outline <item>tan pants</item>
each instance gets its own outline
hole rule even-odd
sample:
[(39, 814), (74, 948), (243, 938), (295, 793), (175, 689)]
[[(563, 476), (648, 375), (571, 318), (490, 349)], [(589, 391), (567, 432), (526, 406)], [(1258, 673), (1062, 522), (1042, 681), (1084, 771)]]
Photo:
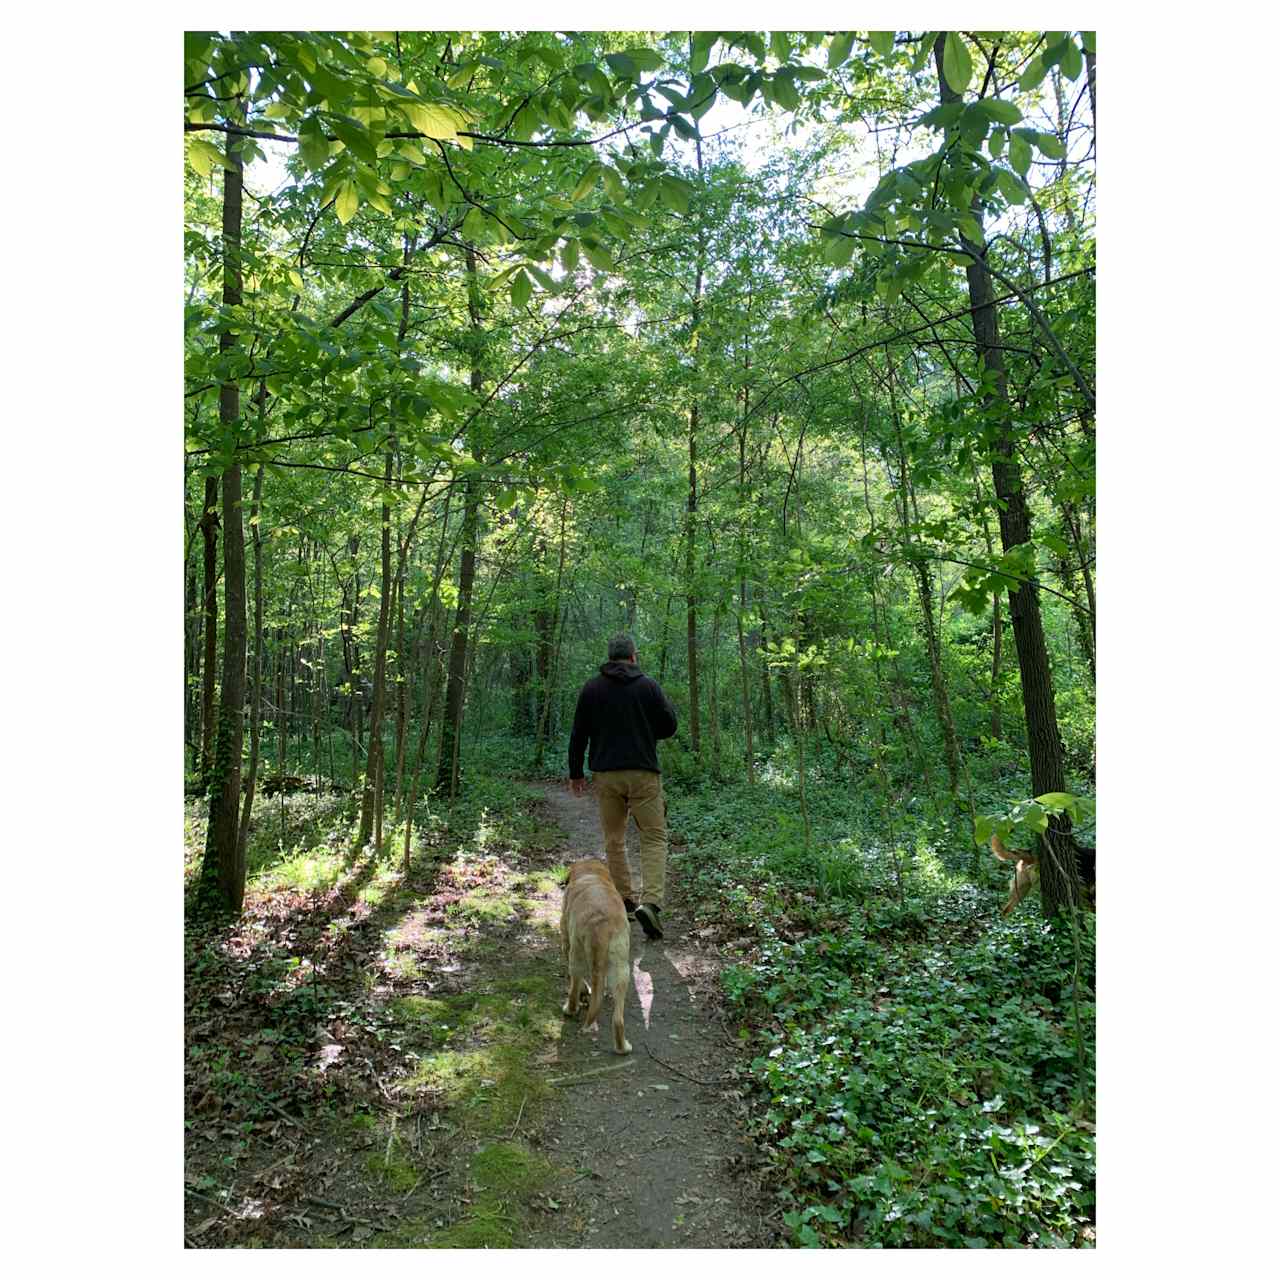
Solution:
[[(644, 902), (662, 906), (665, 886), (665, 869), (668, 846), (661, 775), (640, 768), (594, 773), (593, 778), (604, 836), (607, 862), (612, 880), (620, 895), (637, 903)], [(625, 839), (628, 812), (635, 816), (640, 835), (642, 886), (639, 891), (633, 891), (626, 854)]]

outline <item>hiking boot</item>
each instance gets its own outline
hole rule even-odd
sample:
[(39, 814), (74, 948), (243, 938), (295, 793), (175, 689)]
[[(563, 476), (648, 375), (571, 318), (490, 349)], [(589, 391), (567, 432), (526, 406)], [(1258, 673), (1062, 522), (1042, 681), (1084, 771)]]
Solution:
[(624, 898), (623, 901), (628, 921), (634, 921), (636, 918), (637, 904), (629, 898)]
[(645, 903), (636, 908), (635, 917), (642, 926), (646, 936), (649, 940), (657, 940), (663, 938), (664, 934), (661, 927), (659, 907), (652, 903)]

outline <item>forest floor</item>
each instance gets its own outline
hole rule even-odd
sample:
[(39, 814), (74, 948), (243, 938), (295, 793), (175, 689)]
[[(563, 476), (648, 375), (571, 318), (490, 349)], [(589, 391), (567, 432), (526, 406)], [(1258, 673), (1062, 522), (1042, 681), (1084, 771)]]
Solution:
[[(761, 1247), (778, 1242), (778, 1210), (768, 1202), (760, 1159), (744, 1135), (746, 1109), (732, 1042), (719, 1016), (717, 930), (685, 894), (678, 846), (673, 843), (663, 941), (650, 943), (634, 925), (627, 1033), (635, 1052), (623, 1059), (609, 1051), (607, 1015), (602, 1040), (559, 1014), (565, 987), (557, 927), (566, 864), (602, 852), (594, 803), (549, 784), (507, 785), (505, 797), (437, 821), (418, 834), (412, 870), (345, 851), (348, 813), (341, 797), (292, 796), (280, 803), (294, 852), (253, 860), (243, 917), (232, 926), (189, 922), (186, 959), (186, 1243), (191, 1247), (519, 1247), (558, 1248)], [(203, 817), (195, 803), (188, 809), (187, 874), (190, 883), (203, 842)], [(264, 803), (257, 821), (266, 833), (277, 811)]]

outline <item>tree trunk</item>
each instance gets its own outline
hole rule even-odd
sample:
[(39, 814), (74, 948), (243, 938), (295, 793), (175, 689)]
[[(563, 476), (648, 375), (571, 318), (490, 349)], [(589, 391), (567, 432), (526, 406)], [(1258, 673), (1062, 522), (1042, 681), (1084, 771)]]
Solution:
[[(743, 394), (743, 416), (739, 425), (738, 441), (739, 447), (738, 498), (738, 575), (739, 597), (736, 615), (736, 627), (739, 657), (745, 742), (745, 760), (748, 785), (755, 786), (755, 778), (752, 703), (750, 692), (750, 675), (743, 621), (747, 608), (747, 556), (746, 455), (750, 388), (744, 385)], [(745, 361), (745, 369), (749, 374), (750, 358), (749, 351)]]
[(429, 737), (441, 680), (438, 646), (436, 640), (437, 629), (438, 593), (446, 565), (446, 550), (452, 489), (446, 492), (440, 526), (440, 534), (430, 595), (428, 601), (429, 616), (426, 640), (423, 649), (424, 667), (424, 691), (419, 740), (410, 776), (409, 794), (405, 812), (405, 830), (403, 851), (404, 869), (407, 875), (411, 862), (412, 834), (422, 765)]
[(690, 406), (688, 424), (688, 454), (689, 458), (685, 548), (686, 629), (689, 699), (689, 722), (691, 747), (700, 764), (701, 760), (695, 574), (695, 516), (697, 504), (697, 481), (696, 462), (698, 406), (696, 401)]
[[(380, 810), (384, 756), (382, 725), (385, 704), (387, 647), (389, 638), (392, 579), (390, 547), (390, 505), (387, 497), (393, 477), (394, 457), (394, 442), (389, 440), (386, 450), (384, 477), (384, 498), (381, 508), (381, 582), (372, 705), (370, 714), (366, 770), (359, 825), (353, 848), (356, 852), (363, 849), (373, 831), (376, 807)], [(379, 839), (375, 847), (375, 856), (381, 852), (379, 830)]]
[(250, 715), (250, 760), (238, 835), (240, 861), (246, 864), (247, 841), (253, 806), (260, 755), (260, 741), (262, 692), (263, 604), (260, 521), (261, 499), (264, 467), (259, 465), (255, 476), (250, 524), (253, 543), (254, 565), (254, 621), (255, 625), (253, 691)]
[(723, 613), (722, 605), (717, 601), (713, 614), (711, 649), (711, 669), (709, 710), (711, 745), (712, 777), (719, 781), (722, 774), (718, 677), (718, 664), (720, 629)]
[[(442, 728), (438, 782), (451, 798), (457, 795), (459, 782), (458, 759), (462, 733), (467, 663), (467, 647), (478, 538), (480, 493), (475, 476), (469, 473), (463, 484), (464, 502), (458, 584), (458, 601), (451, 646), (444, 718)], [(476, 344), (472, 352), (471, 389), (478, 398), (482, 388), (480, 306), (475, 250), (469, 245), (466, 250), (466, 265), (468, 280), (468, 308), (472, 338)], [(476, 461), (480, 461), (480, 450), (473, 445), (471, 452)]]
[(219, 487), (217, 477), (210, 476), (205, 479), (204, 508), (200, 524), (203, 543), (203, 621), (204, 647), (202, 668), (201, 717), (201, 746), (200, 753), (202, 780), (206, 790), (209, 785), (213, 763), (214, 740), (216, 735), (215, 713), (215, 671), (217, 655), (218, 612), (217, 607), (217, 548), (218, 518), (217, 510)]
[[(769, 665), (766, 660), (760, 663), (763, 700), (763, 733), (766, 741), (772, 746), (776, 741), (776, 724)], [(759, 595), (761, 610), (761, 636), (762, 644), (768, 644), (769, 624), (765, 602), (768, 594), (768, 582), (764, 583)]]
[[(972, 256), (966, 268), (972, 312), (972, 325), (980, 363), (992, 382), (985, 407), (996, 425), (992, 463), (1002, 545), (1005, 552), (1031, 541), (1030, 518), (1016, 452), (1012, 415), (991, 281), (985, 262), (986, 244), (973, 242), (961, 235), (961, 244)], [(1053, 685), (1036, 588), (1028, 581), (1009, 592), (1011, 619), (1018, 658), (1029, 747), (1033, 795), (1064, 790), (1062, 746), (1057, 723)], [(1042, 898), (1047, 916), (1078, 906), (1082, 895), (1067, 821), (1054, 819), (1041, 842), (1044, 847), (1040, 863)], [(934, 50), (942, 103), (960, 101), (947, 83), (942, 68), (945, 33), (937, 34)], [(972, 212), (981, 229), (981, 206), (975, 196)]]
[[(240, 795), (246, 655), (246, 612), (241, 470), (237, 462), (224, 473), (221, 486), (223, 543), (224, 635), (221, 707), (209, 795), (210, 807), (200, 891), (236, 915), (243, 905), (245, 865), (240, 855), (238, 818)], [(223, 305), (229, 309), (240, 306), (241, 297), (242, 160), (235, 138), (229, 135), (224, 173), (224, 196), (222, 213)], [(230, 431), (236, 433), (240, 414), (238, 382), (230, 380), (220, 385), (220, 422)], [(228, 331), (220, 336), (220, 355), (227, 356), (239, 344), (236, 333)]]
[[(699, 367), (700, 314), (704, 272), (705, 238), (700, 214), (698, 234), (698, 256), (692, 304), (691, 341), (693, 352), (692, 376), (694, 383), (688, 415), (688, 479), (686, 525), (685, 570), (687, 616), (686, 620), (689, 693), (689, 719), (691, 748), (701, 766), (701, 737), (700, 733), (695, 562), (696, 516), (698, 500), (697, 477), (697, 441), (699, 414), (697, 382)], [(699, 135), (695, 140), (698, 173), (701, 178), (703, 166), (701, 140)]]
[(190, 768), (193, 773), (200, 769), (200, 714), (198, 682), (201, 610), (198, 569), (188, 546), (188, 555), (184, 562), (184, 639), (184, 747), (191, 752)]
[(939, 633), (932, 610), (932, 581), (923, 555), (911, 530), (909, 519), (908, 502), (915, 503), (896, 395), (896, 376), (891, 360), (889, 366), (889, 390), (899, 461), (902, 533), (907, 545), (916, 582), (936, 713), (943, 734), (944, 754), (952, 799), (958, 810), (960, 803), (961, 764), (959, 748), (941, 661)]
[(550, 714), (554, 688), (554, 674), (558, 667), (559, 636), (563, 633), (563, 625), (560, 621), (560, 607), (566, 548), (566, 524), (568, 500), (567, 495), (562, 501), (560, 520), (558, 564), (555, 587), (550, 607), (551, 633), (548, 638), (551, 642), (545, 650), (546, 662), (543, 670), (543, 646), (539, 645), (539, 666), (542, 679), (541, 691), (542, 703), (535, 744), (534, 761), (535, 768), (541, 769), (542, 765), (550, 720)]

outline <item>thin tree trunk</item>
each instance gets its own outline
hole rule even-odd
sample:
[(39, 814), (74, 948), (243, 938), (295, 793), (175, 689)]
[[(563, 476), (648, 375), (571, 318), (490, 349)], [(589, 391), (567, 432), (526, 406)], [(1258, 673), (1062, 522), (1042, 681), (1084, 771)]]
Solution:
[(711, 671), (709, 708), (711, 739), (712, 777), (719, 781), (722, 772), (720, 726), (720, 715), (718, 691), (718, 663), (720, 630), (723, 610), (718, 600), (713, 615), (711, 650)]
[[(996, 426), (992, 463), (993, 478), (997, 497), (1002, 548), (1006, 552), (1031, 541), (1030, 519), (1015, 444), (1012, 415), (990, 275), (985, 262), (986, 243), (970, 241), (961, 234), (961, 244), (972, 256), (966, 268), (972, 312), (972, 326), (982, 368), (992, 378), (986, 406)], [(1062, 745), (1057, 723), (1053, 685), (1036, 588), (1024, 581), (1010, 594), (1010, 610), (1020, 673), (1034, 795), (1064, 791)], [(1054, 819), (1042, 839), (1041, 882), (1042, 898), (1047, 916), (1079, 906), (1081, 894), (1069, 824), (1065, 819)], [(947, 83), (942, 68), (945, 33), (937, 34), (934, 50), (942, 103), (960, 101)], [(971, 212), (981, 229), (981, 207), (976, 197)]]
[(559, 622), (566, 549), (566, 521), (568, 500), (567, 496), (562, 499), (560, 521), (558, 562), (555, 588), (552, 601), (550, 616), (552, 623), (552, 647), (549, 653), (542, 692), (541, 714), (537, 728), (534, 757), (535, 768), (541, 769), (543, 761), (553, 694), (553, 673), (558, 665), (559, 640), (556, 633), (563, 629)]
[[(390, 547), (390, 505), (388, 500), (394, 465), (394, 441), (389, 439), (386, 450), (384, 476), (384, 497), (381, 509), (381, 582), (372, 703), (370, 716), (365, 779), (359, 825), (353, 848), (357, 852), (363, 848), (373, 833), (375, 810), (380, 814), (384, 755), (382, 725), (385, 703), (386, 677), (386, 659), (389, 635), (392, 582)], [(375, 856), (381, 853), (381, 823), (379, 817)]]
[(255, 632), (253, 674), (253, 690), (250, 717), (250, 759), (239, 829), (239, 859), (246, 863), (247, 840), (254, 801), (260, 754), (260, 740), (262, 692), (263, 606), (261, 539), (259, 526), (264, 467), (259, 464), (255, 477), (250, 522), (253, 545), (254, 571), (254, 626)]
[[(763, 699), (763, 714), (764, 736), (771, 747), (776, 743), (776, 724), (769, 665), (765, 660), (761, 664), (761, 675)], [(761, 614), (761, 643), (768, 646), (769, 626), (766, 601), (768, 594), (768, 582), (762, 585), (759, 595)]]
[[(241, 469), (237, 462), (224, 473), (221, 486), (223, 543), (224, 631), (221, 705), (210, 789), (210, 807), (200, 891), (237, 916), (243, 905), (245, 867), (239, 845), (239, 812), (245, 688), (246, 616)], [(224, 193), (222, 214), (223, 304), (227, 309), (240, 306), (241, 298), (242, 158), (236, 140), (229, 135), (224, 173)], [(236, 430), (240, 414), (239, 385), (234, 379), (221, 384), (219, 402), (220, 421), (230, 433)], [(228, 357), (238, 345), (238, 334), (227, 330), (220, 336), (220, 355)]]
[(184, 562), (184, 638), (184, 748), (191, 751), (190, 771), (195, 772), (200, 768), (200, 713), (198, 683), (200, 627), (199, 571), (189, 552)]
[(404, 576), (402, 571), (399, 576), (396, 589), (397, 629), (397, 677), (396, 690), (397, 696), (396, 719), (396, 780), (395, 807), (393, 825), (398, 825), (401, 819), (404, 789), (405, 759), (405, 744), (407, 729), (407, 707), (408, 687), (405, 668), (406, 664), (406, 642), (404, 618)]
[(217, 598), (217, 539), (219, 523), (217, 510), (219, 487), (217, 477), (210, 476), (205, 479), (203, 514), (200, 523), (203, 545), (203, 622), (204, 644), (202, 668), (200, 760), (203, 786), (207, 789), (211, 776), (216, 729), (215, 716), (215, 697), (218, 619)]
[[(999, 689), (999, 679), (1001, 667), (1003, 627), (1002, 622), (1001, 593), (996, 591), (992, 593), (993, 622), (992, 627), (993, 646), (991, 676), (990, 711), (991, 737), (998, 740), (1001, 736), (1001, 719)], [(975, 492), (982, 515), (982, 527), (989, 564), (994, 562), (995, 554), (984, 497), (975, 463), (974, 472)]]
[[(464, 503), (458, 585), (458, 604), (454, 622), (444, 720), (442, 725), (441, 748), (438, 781), (451, 798), (457, 795), (459, 782), (458, 760), (463, 724), (467, 662), (467, 647), (478, 538), (480, 493), (474, 475), (468, 474), (464, 484)], [(466, 251), (468, 310), (472, 337), (476, 345), (473, 352), (470, 379), (472, 392), (479, 398), (483, 381), (479, 343), (481, 334), (479, 289), (475, 249), (468, 244)], [(473, 443), (471, 452), (476, 461), (480, 461), (480, 451)]]
[[(700, 212), (698, 234), (698, 257), (692, 306), (693, 394), (688, 413), (688, 478), (685, 565), (687, 615), (686, 620), (690, 718), (690, 737), (693, 753), (701, 766), (701, 738), (700, 734), (695, 563), (696, 517), (698, 501), (697, 474), (697, 445), (699, 414), (697, 383), (700, 362), (698, 346), (701, 303), (704, 273), (705, 235)], [(698, 173), (701, 179), (703, 167), (701, 140), (699, 135), (695, 140)]]
[(897, 443), (899, 460), (902, 532), (907, 544), (916, 583), (936, 711), (943, 735), (945, 759), (952, 799), (958, 809), (960, 802), (960, 753), (941, 661), (939, 637), (932, 609), (932, 584), (927, 565), (912, 533), (908, 515), (908, 500), (915, 502), (896, 397), (896, 376), (891, 360), (889, 366), (890, 401)]
[(404, 819), (405, 830), (403, 851), (404, 869), (407, 875), (411, 863), (412, 835), (422, 764), (430, 734), (441, 678), (438, 648), (436, 640), (438, 603), (438, 594), (446, 564), (446, 547), (452, 489), (446, 492), (440, 527), (440, 534), (429, 604), (428, 631), (424, 647), (425, 685), (419, 739), (410, 777), (410, 791)]
[[(739, 595), (736, 624), (739, 657), (745, 742), (745, 760), (748, 785), (754, 787), (755, 781), (752, 705), (750, 693), (750, 677), (743, 622), (747, 607), (747, 575), (746, 534), (747, 520), (746, 497), (746, 453), (750, 388), (743, 386), (743, 414), (738, 435), (739, 451), (738, 492), (738, 563)], [(745, 369), (749, 374), (750, 358), (748, 351), (745, 361)]]

